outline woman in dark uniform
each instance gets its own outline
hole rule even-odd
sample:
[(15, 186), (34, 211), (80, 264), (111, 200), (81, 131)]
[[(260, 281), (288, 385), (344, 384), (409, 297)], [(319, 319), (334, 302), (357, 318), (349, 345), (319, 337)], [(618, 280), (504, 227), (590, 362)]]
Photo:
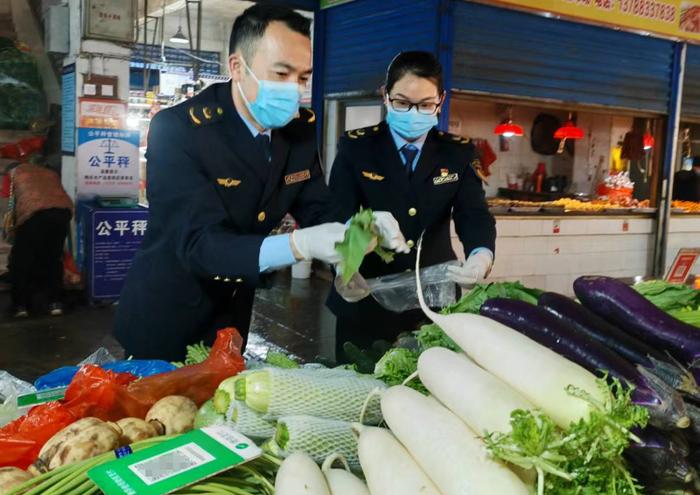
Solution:
[[(409, 254), (397, 254), (393, 262), (387, 265), (375, 254), (368, 255), (359, 271), (367, 279), (412, 269), (415, 265), (415, 245), (425, 229), (421, 266), (428, 266), (456, 259), (450, 237), (450, 221), (454, 220), (456, 231), (468, 258), (462, 265), (451, 267), (450, 278), (464, 287), (485, 278), (492, 266), (496, 234), (494, 219), (488, 210), (482, 185), (480, 166), (473, 144), (468, 139), (435, 130), (445, 94), (440, 63), (430, 52), (401, 52), (394, 58), (388, 69), (383, 93), (387, 114), (386, 120), (375, 126), (349, 131), (340, 140), (338, 152), (331, 171), (330, 186), (348, 218), (361, 207), (391, 212), (397, 220), (411, 250)], [(373, 341), (380, 339), (393, 340), (401, 332), (414, 330), (425, 319), (420, 309), (397, 313), (383, 309), (371, 296), (356, 303), (347, 303), (333, 288), (327, 304), (337, 317), (336, 338), (337, 359), (344, 362), (343, 344), (348, 341), (367, 349)]]

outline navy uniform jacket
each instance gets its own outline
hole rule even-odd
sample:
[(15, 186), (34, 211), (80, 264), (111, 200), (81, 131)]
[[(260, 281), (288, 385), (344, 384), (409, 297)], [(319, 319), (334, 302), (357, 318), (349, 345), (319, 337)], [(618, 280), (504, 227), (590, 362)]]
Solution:
[[(375, 126), (348, 132), (340, 141), (337, 155), (331, 173), (330, 187), (345, 216), (349, 217), (361, 207), (391, 212), (398, 221), (410, 247), (416, 245), (422, 233), (426, 229), (421, 259), (421, 266), (428, 266), (455, 259), (450, 238), (450, 219), (454, 220), (456, 231), (467, 255), (476, 248), (485, 247), (495, 251), (496, 230), (493, 216), (489, 213), (480, 176), (480, 167), (473, 144), (467, 139), (432, 129), (427, 136), (411, 180), (407, 178), (404, 165), (386, 122)], [(340, 318), (377, 324), (397, 322), (396, 314), (385, 310), (369, 297), (356, 304), (347, 303), (333, 289), (327, 305)], [(375, 253), (366, 257), (359, 271), (366, 279), (416, 268), (416, 249), (412, 249), (410, 254), (396, 254), (393, 263), (385, 264)], [(409, 328), (391, 329), (397, 333)]]
[(287, 213), (291, 213), (301, 227), (339, 220), (318, 159), (313, 111), (302, 109), (299, 117), (283, 128), (272, 132), (272, 159), (269, 163), (233, 105), (230, 82), (211, 85), (192, 99), (158, 113), (151, 123), (148, 139), (147, 160), (149, 223), (143, 244), (135, 257), (120, 298), (114, 334), (127, 352), (138, 358), (182, 359), (187, 344), (213, 341), (217, 329), (234, 325), (245, 338), (249, 327), (255, 288), (260, 285), (259, 254), (263, 240)]

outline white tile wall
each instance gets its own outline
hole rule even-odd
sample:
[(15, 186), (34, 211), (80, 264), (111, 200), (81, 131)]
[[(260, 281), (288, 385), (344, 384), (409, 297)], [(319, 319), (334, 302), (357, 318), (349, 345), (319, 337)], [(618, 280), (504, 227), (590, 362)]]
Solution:
[[(651, 254), (653, 250), (653, 236), (654, 220), (628, 218), (629, 232), (623, 232), (623, 218), (609, 218), (593, 217), (544, 219), (535, 217), (499, 217), (497, 221), (498, 231), (496, 260), (490, 280), (519, 280), (527, 285), (572, 295), (572, 283), (578, 276), (593, 274), (624, 277), (649, 274), (651, 268)], [(700, 233), (690, 234), (672, 234), (671, 248), (677, 244), (682, 247), (700, 247)], [(560, 234), (554, 234), (551, 227), (558, 222), (560, 226)], [(457, 249), (462, 250), (458, 239), (454, 235), (452, 244)], [(692, 241), (697, 244), (688, 245)]]

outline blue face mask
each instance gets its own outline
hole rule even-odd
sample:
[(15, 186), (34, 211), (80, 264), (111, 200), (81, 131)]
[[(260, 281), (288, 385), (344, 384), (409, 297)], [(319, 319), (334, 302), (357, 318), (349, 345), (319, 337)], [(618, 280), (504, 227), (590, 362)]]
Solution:
[(409, 112), (398, 112), (388, 105), (387, 110), (388, 112), (386, 120), (391, 129), (405, 139), (416, 139), (430, 131), (430, 129), (437, 125), (438, 119), (436, 114), (427, 115), (419, 113), (416, 108), (412, 108)]
[(295, 117), (299, 110), (301, 95), (299, 85), (293, 82), (281, 82), (265, 80), (259, 80), (243, 60), (244, 66), (258, 83), (258, 93), (255, 101), (251, 103), (246, 97), (239, 82), (237, 83), (239, 91), (252, 117), (265, 129), (272, 129), (284, 127)]

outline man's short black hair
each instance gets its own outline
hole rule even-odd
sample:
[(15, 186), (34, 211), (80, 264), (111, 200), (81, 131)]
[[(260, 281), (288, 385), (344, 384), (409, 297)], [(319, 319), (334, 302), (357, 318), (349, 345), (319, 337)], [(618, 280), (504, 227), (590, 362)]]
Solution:
[(386, 92), (390, 93), (395, 83), (408, 74), (432, 80), (437, 85), (440, 96), (444, 90), (444, 86), (442, 66), (439, 61), (432, 53), (423, 51), (406, 51), (398, 54), (391, 62), (387, 71), (385, 85)]
[(286, 7), (262, 4), (256, 4), (243, 12), (235, 21), (232, 28), (229, 45), (229, 56), (239, 49), (246, 58), (252, 58), (256, 43), (262, 38), (267, 28), (271, 22), (282, 22), (290, 29), (307, 37), (311, 38), (311, 20)]

